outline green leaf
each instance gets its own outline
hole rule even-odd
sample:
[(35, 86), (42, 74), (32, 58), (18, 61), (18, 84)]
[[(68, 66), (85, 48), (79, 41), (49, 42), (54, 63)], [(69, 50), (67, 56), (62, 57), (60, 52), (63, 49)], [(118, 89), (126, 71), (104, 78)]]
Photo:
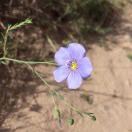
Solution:
[(96, 121), (96, 118), (97, 117), (93, 116), (91, 117), (93, 121)]
[(51, 95), (55, 96), (62, 100), (64, 100), (64, 96), (58, 93), (56, 92), (58, 91), (53, 90), (55, 91), (51, 91)]
[(52, 112), (54, 119), (60, 119), (60, 111), (58, 107), (54, 107), (53, 111)]
[(32, 22), (32, 20), (28, 18), (27, 19), (23, 21), (12, 26), (11, 24), (9, 30), (13, 30), (25, 25), (33, 23)]
[(127, 56), (132, 62), (132, 54), (128, 54)]
[(74, 119), (70, 117), (70, 118), (67, 119), (67, 123), (70, 125), (73, 125), (74, 123)]
[(50, 95), (57, 96), (56, 92), (53, 90), (50, 92)]
[(59, 94), (58, 97), (59, 95), (59, 99), (64, 100), (64, 96), (63, 96)]
[(82, 118), (83, 116), (83, 115), (80, 111), (76, 111), (78, 115), (79, 114)]
[(96, 121), (96, 116), (95, 118), (94, 113), (85, 112), (83, 113), (87, 115), (94, 121)]
[(93, 97), (91, 95), (83, 94), (81, 96), (82, 100), (83, 99), (89, 103), (90, 105), (93, 104)]

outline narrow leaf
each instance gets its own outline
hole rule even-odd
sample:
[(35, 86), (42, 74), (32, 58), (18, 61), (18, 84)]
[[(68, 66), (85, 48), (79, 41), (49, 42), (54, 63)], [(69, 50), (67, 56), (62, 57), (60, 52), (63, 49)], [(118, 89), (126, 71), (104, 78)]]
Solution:
[(32, 20), (28, 18), (27, 19), (23, 21), (12, 26), (10, 24), (10, 26), (9, 30), (13, 30), (25, 25), (33, 23), (32, 22)]
[(96, 121), (96, 116), (95, 118), (94, 113), (85, 112), (83, 113), (87, 115), (94, 121)]
[(70, 117), (70, 118), (67, 119), (67, 123), (70, 125), (73, 125), (74, 123), (74, 119)]
[(54, 119), (59, 119), (60, 117), (60, 110), (56, 107), (55, 106), (52, 112)]
[(47, 40), (50, 45), (55, 53), (56, 49), (55, 45), (52, 40), (49, 36), (47, 36)]
[(132, 62), (132, 54), (128, 54), (127, 56)]

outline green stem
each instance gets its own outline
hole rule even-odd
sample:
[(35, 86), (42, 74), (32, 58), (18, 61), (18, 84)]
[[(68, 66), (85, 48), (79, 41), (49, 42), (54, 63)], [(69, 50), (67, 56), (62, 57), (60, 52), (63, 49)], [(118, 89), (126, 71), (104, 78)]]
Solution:
[(4, 57), (6, 57), (7, 53), (6, 45), (7, 43), (8, 34), (10, 26), (9, 25), (5, 33), (4, 37), (3, 48), (3, 53), (4, 51), (3, 56)]
[[(40, 76), (39, 72), (35, 71), (30, 65), (28, 65), (30, 68), (35, 74), (43, 83), (44, 84), (50, 89), (51, 89), (51, 88), (47, 82), (47, 81), (43, 79), (41, 75)], [(54, 96), (52, 95), (53, 102), (56, 107), (58, 105), (56, 104)]]
[(1, 57), (3, 58), (0, 58), (1, 62), (3, 60), (11, 61), (21, 64), (28, 64), (32, 65), (39, 64), (44, 64), (53, 65), (57, 65), (53, 62), (47, 62), (49, 61), (45, 62), (40, 62), (30, 61), (26, 61), (14, 59), (5, 57)]

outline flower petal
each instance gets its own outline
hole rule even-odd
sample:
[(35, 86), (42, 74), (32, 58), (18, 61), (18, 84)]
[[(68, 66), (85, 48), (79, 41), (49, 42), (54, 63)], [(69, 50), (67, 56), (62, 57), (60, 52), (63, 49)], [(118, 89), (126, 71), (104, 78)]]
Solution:
[(66, 61), (68, 61), (70, 59), (70, 55), (67, 49), (62, 47), (55, 53), (55, 60), (58, 65), (64, 65)]
[(75, 89), (79, 88), (82, 82), (82, 78), (79, 72), (75, 71), (72, 71), (69, 75), (67, 79), (68, 87), (70, 89)]
[(57, 82), (61, 82), (67, 78), (70, 72), (71, 71), (67, 68), (69, 67), (64, 66), (60, 66), (60, 67), (56, 69), (53, 73), (54, 77)]
[(79, 63), (78, 70), (83, 78), (84, 78), (88, 77), (91, 73), (93, 69), (92, 65), (90, 61), (87, 57), (85, 57), (79, 61)]
[(84, 56), (85, 52), (85, 51), (84, 47), (80, 44), (76, 43), (71, 43), (70, 45), (69, 43), (68, 50), (70, 54), (73, 59), (77, 59), (77, 60), (82, 58)]

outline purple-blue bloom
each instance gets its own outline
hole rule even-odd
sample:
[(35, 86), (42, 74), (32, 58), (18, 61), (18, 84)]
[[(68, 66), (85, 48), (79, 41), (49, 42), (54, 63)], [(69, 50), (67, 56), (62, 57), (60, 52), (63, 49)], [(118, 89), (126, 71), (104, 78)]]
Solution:
[(67, 80), (68, 88), (71, 89), (75, 89), (79, 88), (82, 83), (82, 80), (90, 76), (93, 69), (92, 65), (88, 57), (86, 57), (86, 53), (85, 49), (81, 44), (75, 43), (70, 43), (68, 47), (67, 48), (61, 47), (55, 54), (55, 60), (59, 67), (54, 71), (54, 77), (57, 82), (61, 82), (65, 80), (65, 79)]

